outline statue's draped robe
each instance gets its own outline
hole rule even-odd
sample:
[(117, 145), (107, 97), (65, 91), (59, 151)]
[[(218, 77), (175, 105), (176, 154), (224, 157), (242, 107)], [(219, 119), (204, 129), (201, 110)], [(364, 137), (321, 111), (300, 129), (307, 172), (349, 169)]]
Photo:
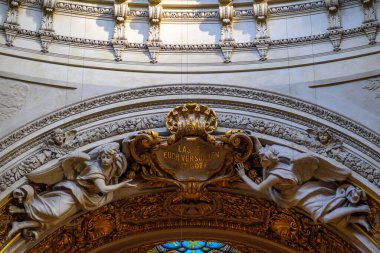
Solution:
[[(271, 175), (277, 176), (283, 180), (268, 189), (268, 194), (280, 207), (287, 208), (297, 206), (303, 209), (310, 214), (315, 222), (325, 215), (337, 208), (347, 205), (348, 202), (346, 196), (345, 191), (338, 187), (338, 184), (330, 181), (337, 180), (341, 181), (347, 178), (350, 174), (349, 170), (341, 167), (337, 168), (333, 167), (334, 171), (328, 171), (332, 169), (320, 168), (318, 158), (302, 156), (303, 154), (296, 152), (290, 152), (282, 147), (277, 145), (271, 146), (278, 151), (279, 162), (274, 167), (264, 170), (264, 179)], [(334, 178), (323, 178), (327, 175), (333, 175)], [(301, 164), (304, 159), (308, 159), (307, 163)], [(326, 171), (317, 171), (324, 169)], [(299, 160), (300, 164), (296, 165)], [(322, 178), (318, 178), (320, 174)]]
[(35, 194), (34, 199), (32, 199), (30, 203), (24, 203), (24, 206), (27, 213), (33, 220), (43, 223), (54, 223), (71, 216), (80, 210), (84, 210), (88, 211), (93, 210), (111, 201), (113, 197), (113, 192), (105, 193), (101, 193), (94, 183), (95, 179), (103, 179), (106, 184), (113, 184), (117, 183), (118, 179), (117, 171), (111, 170), (104, 172), (96, 162), (91, 164), (83, 169), (77, 177), (73, 180), (65, 180), (58, 183), (53, 186), (52, 190), (39, 194)]

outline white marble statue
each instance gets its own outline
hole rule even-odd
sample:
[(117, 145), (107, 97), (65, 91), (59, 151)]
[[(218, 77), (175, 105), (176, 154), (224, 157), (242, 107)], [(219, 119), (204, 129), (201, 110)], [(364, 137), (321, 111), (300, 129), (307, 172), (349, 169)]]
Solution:
[(296, 206), (308, 212), (315, 222), (330, 223), (334, 223), (340, 226), (344, 227), (349, 223), (356, 223), (361, 225), (370, 231), (370, 227), (366, 219), (365, 214), (370, 212), (369, 206), (361, 202), (366, 198), (365, 192), (358, 188), (349, 184), (338, 185), (337, 181), (342, 181), (346, 179), (350, 176), (350, 170), (343, 166), (319, 156), (308, 153), (302, 153), (297, 151), (280, 145), (262, 146), (257, 138), (253, 138), (255, 143), (255, 147), (259, 152), (263, 169), (263, 181), (258, 185), (245, 174), (245, 168), (243, 164), (238, 164), (236, 168), (240, 176), (250, 187), (256, 191), (265, 193), (282, 208), (288, 208)]
[(119, 178), (125, 171), (127, 166), (127, 162), (124, 155), (120, 152), (118, 143), (110, 143), (96, 148), (87, 154), (82, 152), (75, 152), (63, 158), (59, 166), (46, 171), (32, 173), (27, 176), (29, 180), (35, 183), (43, 183), (48, 185), (48, 190), (39, 194), (36, 193), (32, 186), (28, 185), (23, 186), (13, 192), (13, 196), (17, 198), (22, 207), (11, 205), (9, 209), (9, 213), (22, 213), (27, 214), (30, 219), (23, 221), (12, 223), (12, 227), (8, 235), (9, 239), (15, 233), (22, 229), (25, 235), (36, 237), (36, 232), (28, 229), (33, 229), (44, 228), (58, 223), (71, 216), (80, 210), (84, 210), (88, 211), (96, 209), (112, 200), (114, 191), (123, 187), (136, 186), (129, 183), (132, 180), (127, 180), (119, 183)]

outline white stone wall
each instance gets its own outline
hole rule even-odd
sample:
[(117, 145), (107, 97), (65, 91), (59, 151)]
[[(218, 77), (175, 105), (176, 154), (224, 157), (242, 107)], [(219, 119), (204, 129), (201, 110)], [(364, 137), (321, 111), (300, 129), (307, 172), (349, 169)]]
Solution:
[[(19, 83), (27, 86), (25, 101), (11, 113), (0, 107), (1, 113), (8, 115), (0, 118), (0, 136), (4, 136), (26, 123), (57, 109), (85, 99), (115, 91), (138, 87), (165, 84), (210, 83), (249, 87), (272, 91), (306, 100), (339, 113), (364, 125), (380, 134), (380, 98), (376, 99), (377, 95), (376, 86), (370, 86), (380, 75), (380, 44), (370, 45), (363, 30), (351, 31), (347, 29), (360, 28), (364, 16), (360, 1), (346, 1), (339, 6), (344, 31), (340, 51), (334, 52), (329, 38), (325, 36), (328, 26), (328, 12), (325, 6), (298, 11), (271, 13), (274, 8), (295, 5), (314, 1), (300, 1), (269, 4), (267, 23), (271, 41), (266, 61), (261, 61), (257, 49), (254, 45), (256, 34), (256, 21), (252, 15), (252, 3), (244, 0), (234, 1), (236, 12), (251, 11), (248, 16), (235, 15), (232, 27), (236, 44), (229, 64), (223, 63), (224, 57), (219, 47), (222, 25), (218, 16), (207, 18), (183, 18), (163, 17), (161, 23), (161, 37), (162, 43), (157, 64), (150, 64), (151, 56), (146, 46), (150, 21), (146, 15), (135, 16), (129, 15), (126, 21), (126, 36), (129, 44), (121, 54), (122, 62), (116, 62), (114, 49), (110, 43), (113, 37), (114, 22), (113, 15), (109, 12), (99, 14), (99, 9), (88, 8), (93, 7), (113, 9), (112, 2), (100, 4), (70, 1), (72, 5), (87, 6), (87, 10), (57, 7), (54, 13), (54, 28), (56, 35), (74, 37), (79, 39), (56, 37), (50, 45), (48, 53), (42, 53), (40, 38), (37, 32), (41, 28), (42, 8), (36, 3), (22, 3), (19, 9), (19, 22), (22, 32), (17, 35), (11, 47), (6, 46), (5, 31), (1, 29), (0, 40), (0, 74), (2, 82), (10, 87)], [(219, 12), (218, 0), (198, 1), (164, 1), (162, 5), (164, 11), (177, 12)], [(142, 13), (147, 10), (148, 1), (129, 1), (129, 10)], [(8, 6), (6, 2), (0, 2), (0, 22), (4, 23)], [(309, 37), (295, 41), (286, 44), (286, 39)], [(376, 2), (375, 7), (380, 14), (380, 3)], [(13, 92), (4, 88), (2, 93)], [(319, 34), (323, 37), (309, 39)], [(207, 44), (209, 48), (199, 45)]]

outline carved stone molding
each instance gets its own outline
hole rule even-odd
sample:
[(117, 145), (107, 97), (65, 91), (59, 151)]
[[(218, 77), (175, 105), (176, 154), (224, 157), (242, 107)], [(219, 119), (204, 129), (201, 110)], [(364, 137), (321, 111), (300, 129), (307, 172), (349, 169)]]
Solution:
[[(271, 16), (276, 16), (287, 15), (295, 13), (303, 13), (322, 10), (326, 6), (324, 1), (315, 1), (313, 2), (302, 3), (298, 4), (269, 6), (268, 10)], [(57, 8), (59, 12), (72, 12), (80, 14), (93, 15), (105, 15), (111, 17), (113, 11), (112, 7), (88, 5), (81, 3), (57, 2)], [(163, 14), (163, 18), (168, 19), (208, 19), (210, 18), (215, 19), (219, 17), (218, 11), (165, 11)], [(253, 13), (251, 9), (244, 9), (236, 10), (236, 17), (252, 17)], [(148, 14), (146, 10), (131, 9), (131, 17), (148, 17)], [(357, 1), (349, 0), (342, 3), (343, 6), (357, 4)], [(40, 5), (39, 1), (33, 0), (29, 0), (25, 3), (36, 6)]]
[[(347, 37), (365, 35), (372, 34), (377, 29), (378, 24), (371, 23), (369, 24), (364, 24), (359, 27), (343, 30), (329, 30), (326, 34), (322, 34), (300, 37), (274, 40), (262, 39), (257, 39), (253, 42), (240, 43), (204, 44), (193, 44), (189, 45), (177, 44), (164, 44), (159, 41), (159, 50), (166, 51), (196, 52), (209, 51), (217, 51), (222, 50), (226, 57), (234, 50), (253, 48), (257, 48), (259, 53), (264, 54), (269, 47), (280, 47), (284, 45), (290, 46), (302, 44), (308, 44), (314, 42), (323, 42), (327, 39), (331, 39), (337, 47), (340, 40)], [(149, 50), (150, 46), (153, 50), (156, 43), (128, 43), (122, 40), (120, 42), (111, 40), (107, 41), (66, 36), (61, 35), (50, 32), (38, 32), (25, 29), (21, 29), (19, 25), (9, 25), (5, 23), (0, 26), (0, 29), (4, 30), (9, 39), (14, 39), (16, 35), (34, 39), (42, 40), (42, 44), (51, 43), (64, 44), (82, 47), (88, 47), (88, 46), (101, 49), (115, 49), (116, 56), (123, 50), (129, 50), (142, 49)], [(263, 29), (266, 30), (264, 25)]]
[(64, 2), (58, 2), (56, 8), (57, 6), (58, 11), (66, 11), (82, 13), (97, 15), (112, 15), (113, 13), (113, 9), (109, 7), (101, 7), (88, 5)]
[(129, 90), (92, 99), (73, 105), (53, 113), (35, 122), (31, 123), (2, 139), (0, 143), (0, 152), (9, 146), (35, 131), (67, 117), (95, 108), (123, 101), (144, 97), (157, 97), (169, 95), (192, 94), (219, 96), (217, 95), (225, 96), (245, 98), (276, 104), (301, 111), (319, 117), (321, 117), (330, 122), (348, 130), (360, 136), (376, 145), (380, 145), (380, 136), (373, 132), (338, 114), (313, 104), (286, 96), (254, 89), (240, 88), (232, 88), (214, 85), (178, 85), (180, 86), (172, 85), (171, 86), (153, 87)]
[[(380, 173), (378, 169), (342, 146), (341, 140), (335, 139), (326, 143), (321, 143), (318, 139), (317, 132), (309, 133), (277, 123), (241, 116), (222, 113), (219, 118), (220, 126), (228, 128), (233, 128), (237, 127), (244, 128), (259, 133), (283, 139), (306, 147), (326, 157), (332, 158), (348, 167), (376, 185), (380, 186)], [(110, 123), (78, 133), (75, 137), (71, 139), (65, 148), (61, 148), (54, 145), (43, 146), (35, 153), (20, 161), (12, 167), (2, 173), (0, 179), (0, 188), (4, 190), (20, 179), (26, 174), (49, 162), (62, 156), (75, 149), (91, 143), (133, 131), (142, 130), (148, 128), (158, 128), (164, 126), (164, 115), (154, 115), (149, 117), (139, 118), (139, 117)], [(12, 156), (17, 156), (22, 150)]]
[(217, 11), (164, 11), (162, 15), (163, 18), (166, 19), (215, 19), (219, 18), (219, 12)]
[[(334, 159), (342, 163), (377, 185), (380, 185), (380, 174), (377, 169), (342, 147), (341, 143), (335, 140), (330, 143), (323, 144), (318, 141), (316, 137), (298, 129), (294, 128), (290, 128), (284, 125), (237, 115), (225, 114), (220, 114), (219, 121), (222, 127), (230, 128), (239, 127), (251, 130), (255, 132), (277, 137), (306, 147), (323, 155)], [(41, 150), (17, 164), (7, 172), (1, 175), (0, 186), (3, 190), (11, 185), (26, 174), (54, 159), (58, 158), (72, 150), (94, 142), (132, 131), (142, 130), (148, 128), (156, 128), (164, 126), (164, 115), (155, 115), (150, 117), (129, 119), (110, 123), (105, 125), (78, 133), (69, 143), (69, 149), (58, 148), (53, 145), (43, 146)]]
[[(352, 122), (324, 109), (311, 104), (284, 96), (256, 90), (223, 87), (217, 86), (189, 86), (180, 86), (155, 87), (144, 89), (137, 89), (89, 100), (52, 114), (41, 120), (32, 124), (8, 137), (2, 141), (2, 150), (19, 140), (24, 136), (31, 134), (35, 131), (74, 114), (106, 105), (145, 96), (160, 96), (186, 94), (203, 94), (250, 98), (255, 100), (264, 101), (285, 106), (316, 115), (323, 115), (326, 119), (360, 135), (375, 143), (379, 140), (374, 133), (369, 132)], [(336, 141), (332, 142), (327, 145), (321, 145), (315, 137), (299, 129), (293, 129), (278, 123), (260, 120), (241, 115), (231, 115), (227, 113), (221, 113), (219, 121), (222, 127), (232, 128), (241, 127), (260, 133), (289, 141), (306, 147), (327, 157), (332, 158), (344, 164), (374, 184), (380, 186), (380, 174), (378, 168), (353, 152), (343, 147), (343, 142), (378, 161), (378, 154), (374, 151), (338, 131), (333, 130)], [(132, 118), (110, 123), (83, 131), (78, 133), (74, 140), (69, 143), (72, 148), (79, 148), (97, 141), (101, 141), (111, 137), (142, 129), (164, 127), (163, 115), (152, 115), (152, 116)], [(51, 146), (42, 146), (34, 153), (30, 153), (16, 163), (3, 169), (0, 180), (2, 190), (10, 186), (21, 178), (27, 173), (61, 156), (60, 152), (67, 153), (70, 149), (58, 149)], [(298, 118), (291, 114), (275, 110), (271, 112), (268, 108), (255, 105), (253, 110), (263, 115), (268, 114), (310, 127), (322, 125), (308, 119)], [(43, 135), (12, 150), (2, 157), (0, 163), (2, 167), (18, 156), (23, 155), (32, 147), (40, 145), (47, 140)], [(105, 114), (96, 114), (80, 122), (75, 122), (67, 127), (73, 128), (112, 116)], [(243, 110), (238, 105), (224, 103), (216, 107)], [(144, 107), (136, 106), (137, 110), (144, 110)], [(249, 111), (250, 107), (246, 105), (244, 111)], [(129, 113), (122, 110), (116, 114)], [(159, 103), (163, 106), (164, 100)]]

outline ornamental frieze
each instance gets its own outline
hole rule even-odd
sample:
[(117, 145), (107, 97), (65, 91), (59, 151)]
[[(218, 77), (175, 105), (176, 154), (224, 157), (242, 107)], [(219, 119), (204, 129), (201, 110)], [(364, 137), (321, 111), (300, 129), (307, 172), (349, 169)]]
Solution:
[[(178, 85), (137, 89), (122, 92), (88, 100), (50, 114), (42, 119), (32, 123), (15, 132), (0, 141), (0, 151), (1, 151), (30, 134), (53, 123), (70, 116), (84, 112), (91, 109), (124, 101), (145, 97), (165, 96), (182, 94), (193, 95), (201, 94), (214, 96), (216, 95), (243, 98), (256, 100), (264, 102), (268, 102), (294, 109), (319, 117), (321, 117), (358, 135), (366, 139), (376, 145), (380, 145), (380, 137), (375, 133), (367, 130), (349, 119), (325, 109), (312, 104), (285, 96), (258, 90), (242, 88), (233, 88), (218, 86), (197, 84), (195, 85), (178, 86)], [(283, 112), (290, 116), (289, 113)]]
[[(28, 182), (13, 191), (11, 200), (1, 207), (1, 224), (0, 239), (5, 248), (12, 247), (13, 241), (34, 239), (40, 241), (31, 252), (46, 252), (42, 249), (52, 248), (53, 252), (84, 252), (130, 235), (154, 230), (193, 227), (205, 227), (215, 229), (225, 229), (269, 239), (301, 252), (360, 252), (354, 247), (323, 224), (327, 223), (353, 233), (358, 230), (377, 241), (380, 208), (372, 197), (368, 198), (363, 190), (347, 182), (352, 172), (347, 167), (315, 152), (303, 152), (282, 145), (266, 143), (257, 137), (255, 132), (240, 129), (230, 130), (224, 133), (216, 132), (220, 122), (215, 111), (204, 105), (190, 103), (175, 108), (166, 115), (166, 132), (146, 130), (127, 135), (122, 141), (105, 143), (86, 152), (82, 152), (72, 148), (79, 133), (71, 131), (54, 130), (44, 148), (56, 154), (57, 164), (40, 170), (31, 171), (26, 174)], [(320, 146), (334, 143), (333, 148), (340, 145), (326, 129), (309, 129), (307, 135), (310, 147), (317, 151)], [(131, 196), (118, 194), (130, 192), (133, 187), (153, 192), (147, 195), (141, 192)], [(54, 233), (44, 238), (39, 238), (46, 229), (54, 229)], [(116, 196), (123, 198), (117, 202), (112, 202)], [(251, 197), (251, 193), (264, 197)], [(79, 212), (84, 213), (73, 219)]]
[[(269, 201), (262, 201), (255, 198), (232, 193), (220, 192), (209, 192), (209, 197), (218, 200), (221, 204), (213, 213), (200, 217), (184, 217), (168, 212), (162, 204), (169, 195), (165, 193), (158, 193), (138, 196), (112, 203), (90, 213), (84, 214), (71, 221), (47, 237), (31, 249), (30, 253), (45, 252), (59, 253), (68, 252), (87, 252), (122, 238), (150, 231), (156, 231), (181, 228), (202, 228), (231, 231), (249, 235), (259, 236), (288, 247), (298, 252), (359, 252), (359, 251), (326, 227), (313, 223), (310, 219), (297, 211), (279, 208)], [(247, 248), (255, 246), (246, 242), (245, 246), (230, 242), (230, 245), (242, 252)], [(139, 245), (135, 250), (153, 248), (155, 245)], [(240, 205), (254, 203), (254, 206)], [(125, 252), (135, 252), (129, 250)]]
[[(243, 116), (227, 114), (224, 113), (219, 115), (219, 122), (222, 127), (231, 128), (238, 126), (251, 131), (280, 138), (306, 147), (313, 151), (342, 163), (375, 184), (379, 185), (380, 174), (376, 168), (364, 160), (343, 147), (343, 142), (327, 129), (323, 130), (311, 129), (307, 132), (278, 123)], [(0, 179), (0, 186), (2, 190), (8, 187), (28, 173), (50, 161), (58, 158), (72, 150), (76, 149), (88, 144), (108, 138), (133, 131), (149, 128), (156, 128), (164, 126), (164, 115), (154, 115), (149, 117), (129, 119), (110, 123), (94, 128), (77, 133), (75, 137), (71, 136), (67, 143), (62, 146), (57, 145), (56, 141), (52, 135), (51, 139), (47, 138), (41, 150), (30, 156), (3, 173)], [(66, 133), (61, 133), (63, 139), (65, 135), (73, 135), (71, 130)], [(22, 154), (25, 150), (21, 149), (16, 155)], [(55, 134), (56, 129), (51, 134)]]

